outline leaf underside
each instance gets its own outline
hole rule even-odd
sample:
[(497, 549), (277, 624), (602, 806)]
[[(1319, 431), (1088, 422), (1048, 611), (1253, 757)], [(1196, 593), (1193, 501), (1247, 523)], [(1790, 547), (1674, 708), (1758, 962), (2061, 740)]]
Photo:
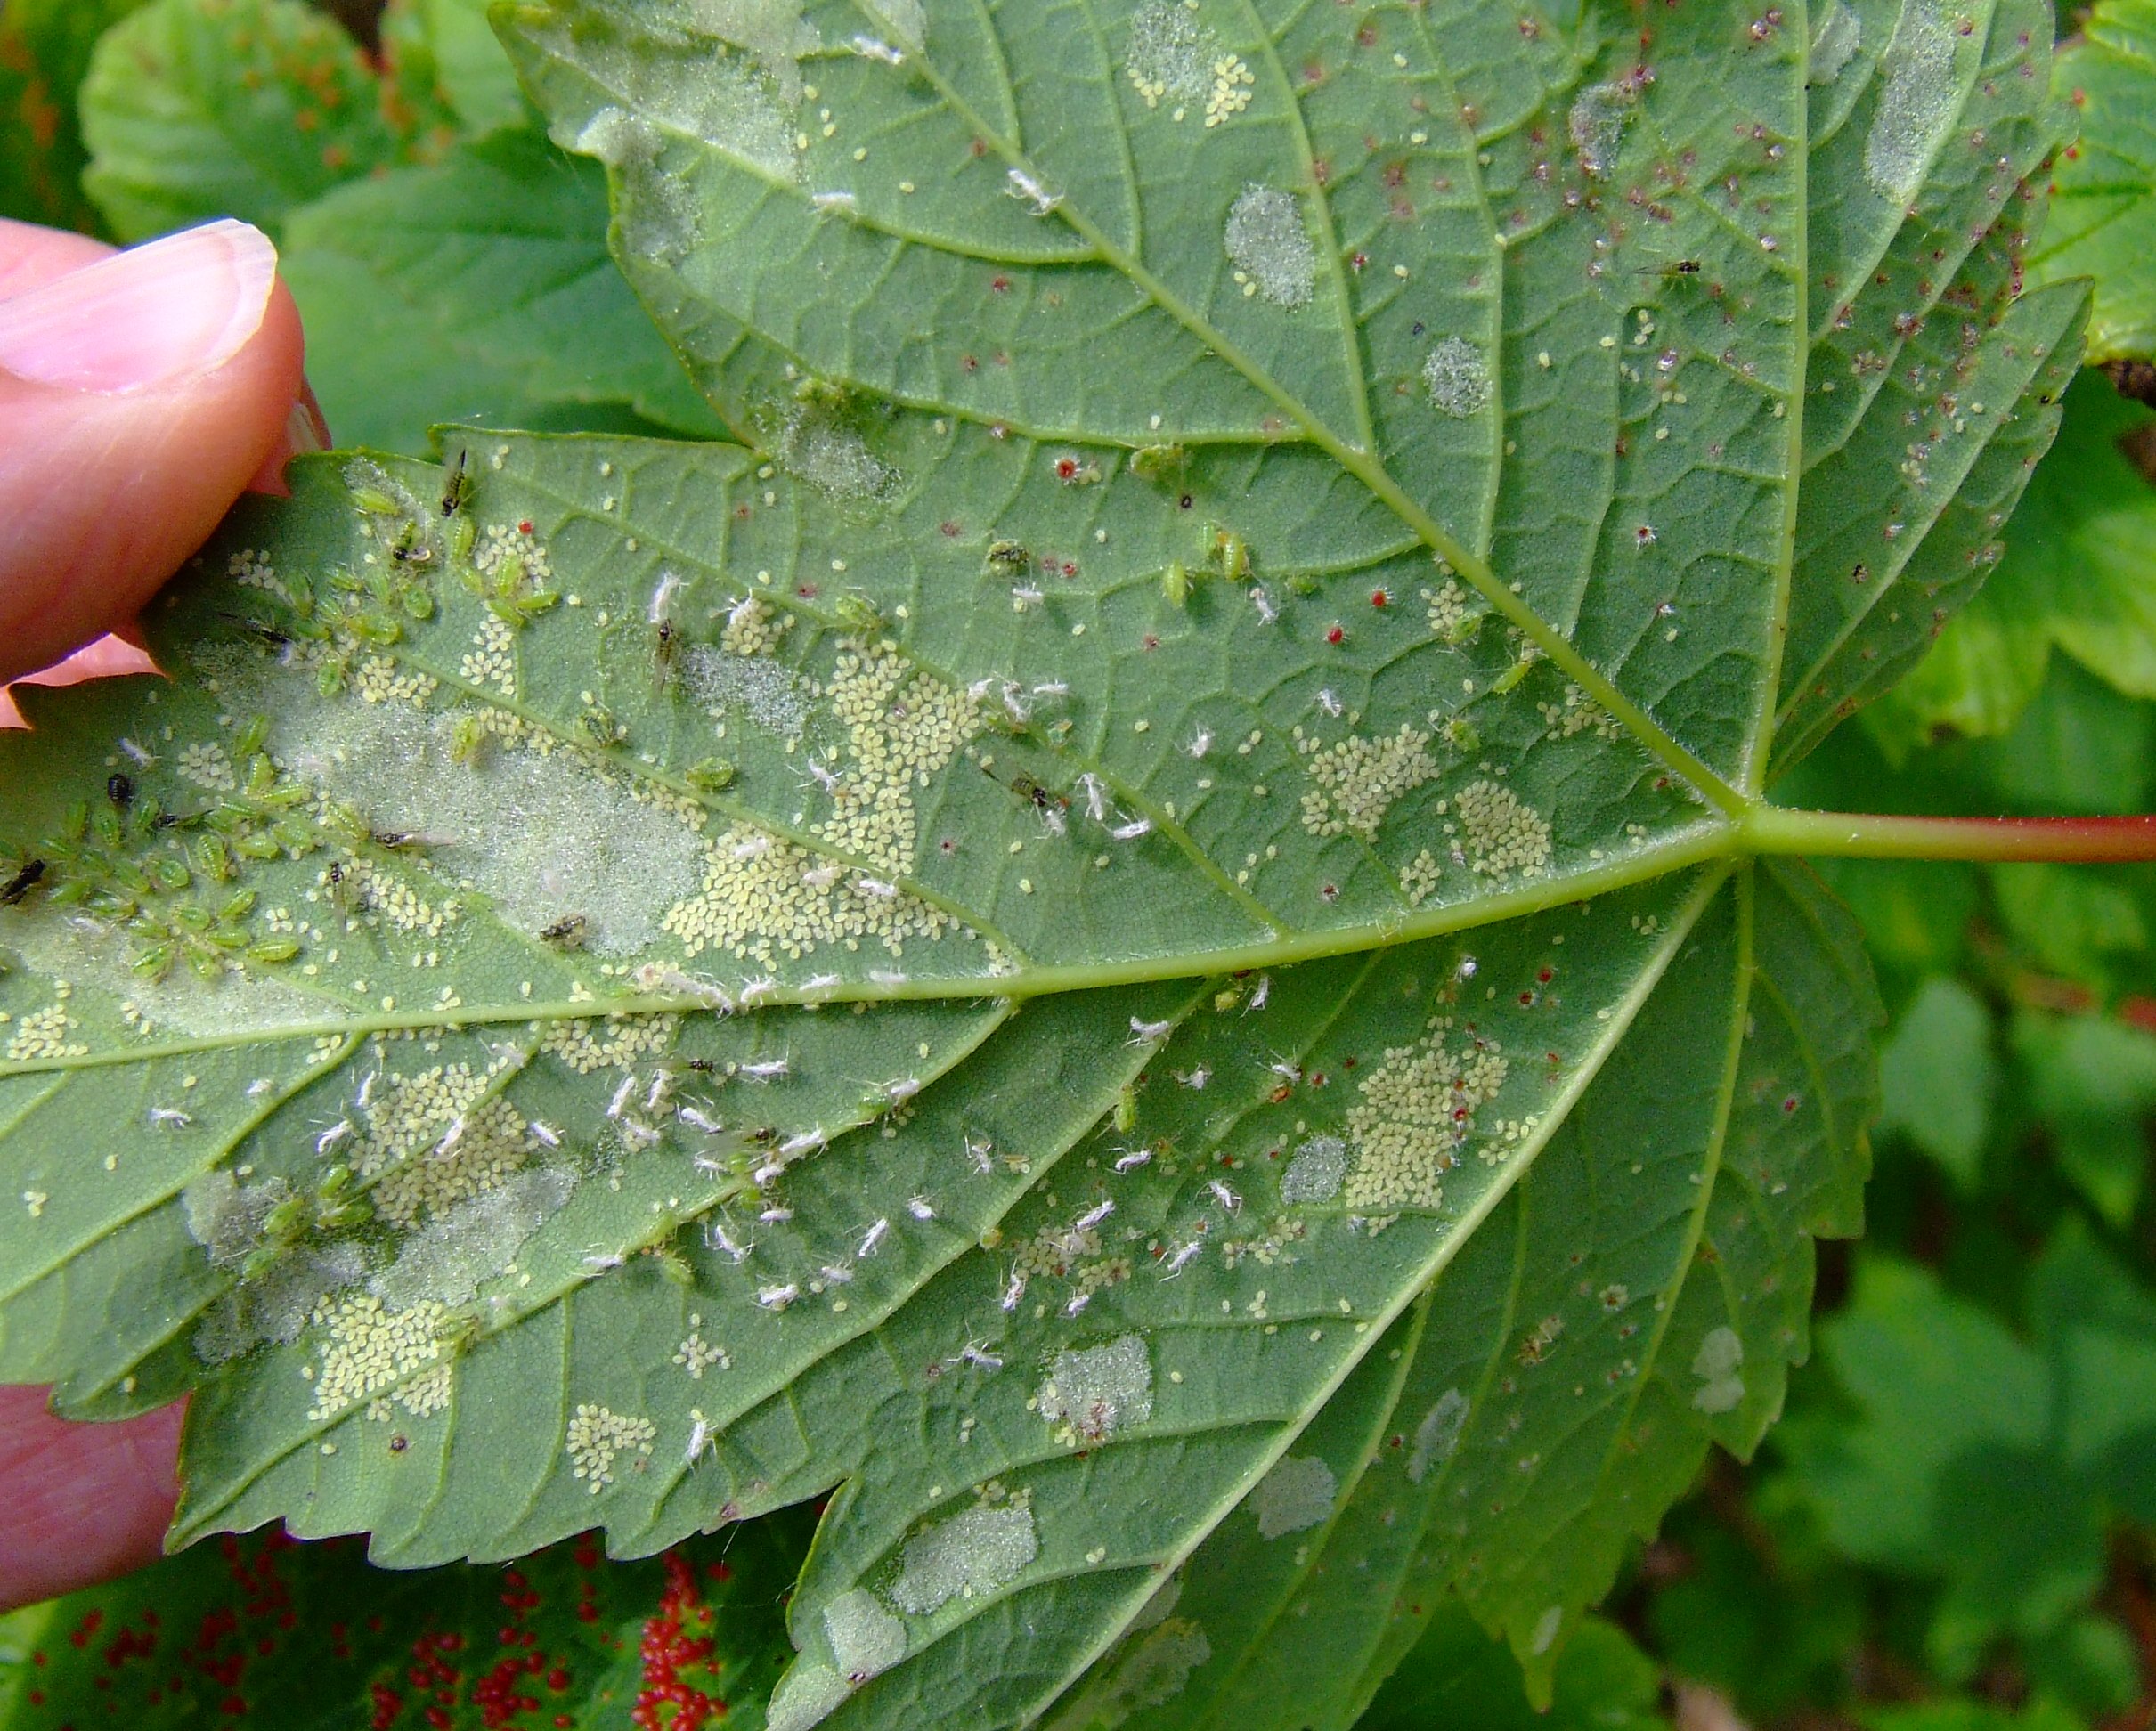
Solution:
[(2041, 5), (1659, 12), (1368, 6), (635, 7), (567, 0), (502, 20), (557, 138), (607, 163), (621, 264), (734, 438), (704, 445), (443, 431), (442, 464), (333, 454), (295, 464), (289, 501), (249, 500), (147, 621), (170, 677), (27, 694), (36, 732), (3, 740), (0, 942), (1, 1372), (94, 1418), (192, 1394), (177, 1540), (280, 1520), (301, 1536), (365, 1531), (384, 1564), (513, 1557), (595, 1526), (620, 1556), (833, 1491), (788, 1617), (800, 1656), (770, 1703), (773, 1724), (1349, 1722), (1452, 1589), (1545, 1678), (1556, 1650), (1714, 1442), (1748, 1451), (1804, 1349), (1812, 1234), (1856, 1229), (1877, 1004), (1849, 923), (1802, 869), (1740, 860), (1732, 813), (1916, 654), (1980, 579), (2077, 355), (2080, 290), (2014, 291), (2057, 131)]

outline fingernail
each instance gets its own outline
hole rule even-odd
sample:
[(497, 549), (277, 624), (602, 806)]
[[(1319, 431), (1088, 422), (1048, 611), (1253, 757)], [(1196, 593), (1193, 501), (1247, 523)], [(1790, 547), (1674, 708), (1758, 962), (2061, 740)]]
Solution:
[(275, 278), (277, 254), (268, 237), (249, 224), (226, 218), (121, 252), (0, 302), (0, 370), (34, 382), (99, 394), (116, 394), (167, 385), (209, 373), (230, 360), (260, 327)]

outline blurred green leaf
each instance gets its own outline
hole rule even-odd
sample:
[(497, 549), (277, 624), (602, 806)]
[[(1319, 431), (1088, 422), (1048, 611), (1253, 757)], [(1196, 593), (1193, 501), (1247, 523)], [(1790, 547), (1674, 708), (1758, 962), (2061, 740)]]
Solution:
[(83, 132), (93, 159), (83, 178), (85, 189), (121, 239), (132, 240), (217, 215), (234, 215), (276, 232), (289, 211), (346, 180), (399, 161), (404, 144), (382, 112), (378, 79), (357, 46), (338, 24), (299, 0), (155, 0), (101, 38), (81, 94)]
[(2105, 1220), (2122, 1227), (2133, 1215), (2151, 1161), (2146, 1121), (2156, 1107), (2156, 1036), (2111, 1020), (2089, 1016), (2057, 1017), (2029, 1012), (2017, 1019), (2013, 1036), (2018, 1056), (2029, 1074), (2030, 1103), (2048, 1130), (2060, 1166)]
[(2040, 281), (2093, 276), (2096, 290), (2089, 336), (2093, 361), (2156, 354), (2156, 279), (2148, 269), (2152, 248), (2156, 248), (2156, 6), (2148, 0), (2103, 0), (2089, 12), (2079, 39), (2064, 45), (2054, 68), (2054, 87), (2080, 110), (2080, 137), (2054, 164), (2053, 207), (2043, 244), (2031, 256), (2031, 271)]
[(1546, 1712), (1531, 1708), (1517, 1666), (1502, 1642), (1485, 1635), (1465, 1608), (1447, 1605), (1434, 1617), (1423, 1636), (1358, 1721), (1357, 1731), (1663, 1731), (1668, 1723), (1659, 1710), (1659, 1670), (1623, 1629), (1600, 1618), (1590, 1618), (1574, 1632), (1557, 1664), (1552, 1703)]
[(392, 0), (380, 26), (384, 56), (409, 87), (426, 84), (426, 93), (440, 102), (458, 128), (470, 137), (524, 124), (529, 114), (508, 60), (487, 21), (487, 0)]
[(2087, 1614), (2072, 1619), (2054, 1632), (2028, 1645), (2026, 1663), (2032, 1692), (2085, 1715), (2107, 1717), (2126, 1711), (2139, 1694), (2139, 1660), (2132, 1638), (2115, 1620), (2099, 1614)]
[(1790, 1419), (1782, 1444), (1831, 1541), (1857, 1561), (1942, 1583), (1927, 1639), (1932, 1661), (1948, 1678), (1965, 1678), (1997, 1637), (2042, 1638), (2085, 1609), (2103, 1577), (2106, 1524), (2120, 1514), (2145, 1519), (2156, 1466), (2156, 1307), (2087, 1232), (2071, 1224), (2056, 1234), (2034, 1271), (2028, 1306), (2031, 1337), (2024, 1340), (1980, 1308), (1944, 1290), (1932, 1272), (1875, 1253), (1865, 1258), (1851, 1308), (1821, 1328), (1824, 1357), (1859, 1411), (1853, 1422), (1815, 1412)]
[(2039, 864), (1994, 866), (1988, 872), (1995, 904), (2005, 929), (2040, 967), (2089, 985), (2100, 996), (2106, 996), (2112, 979), (2108, 959), (2145, 950), (2148, 932), (2140, 905), (2124, 884), (2090, 871)]
[(441, 166), (403, 169), (340, 188), (290, 216), (283, 268), (306, 321), (310, 376), (332, 427), (347, 443), (423, 452), (430, 425), (481, 414), (497, 425), (590, 427), (594, 409), (613, 405), (663, 429), (711, 435), (723, 431), (635, 300), (606, 252), (607, 212), (603, 172), (557, 150), (535, 131), (513, 131), (454, 148)]
[(98, 37), (109, 25), (136, 9), (143, 0), (7, 0), (0, 8), (0, 216), (94, 232), (102, 226), (78, 183), (85, 158), (77, 109), (77, 95)]
[(1965, 1699), (1873, 1709), (1862, 1717), (1867, 1731), (2082, 1731), (2081, 1722), (2069, 1711), (2052, 1703), (2038, 1703), (2019, 1712), (1994, 1703)]
[(1997, 1067), (1990, 1047), (1990, 1013), (1981, 997), (1959, 979), (1936, 975), (1922, 986), (1881, 1054), (1882, 1127), (1898, 1129), (1943, 1166), (1963, 1190), (1973, 1188), (1978, 1177), (1997, 1081)]

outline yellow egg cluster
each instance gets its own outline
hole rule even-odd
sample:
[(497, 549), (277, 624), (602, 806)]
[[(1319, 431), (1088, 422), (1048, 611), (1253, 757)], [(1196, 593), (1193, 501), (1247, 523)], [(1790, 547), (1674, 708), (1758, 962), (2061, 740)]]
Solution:
[(1330, 837), (1349, 833), (1365, 841), (1372, 840), (1388, 808), (1403, 793), (1419, 787), (1436, 776), (1438, 768), (1428, 751), (1430, 735), (1403, 723), (1394, 735), (1379, 739), (1353, 735), (1325, 747), (1297, 727), (1293, 734), (1297, 751), (1305, 757), (1310, 785), (1301, 800), (1303, 828), (1312, 834)]
[(1477, 1036), (1463, 1052), (1456, 1053), (1444, 1043), (1451, 1024), (1438, 1018), (1424, 1039), (1411, 1046), (1387, 1049), (1380, 1065), (1360, 1084), (1361, 1102), (1349, 1110), (1345, 1129), (1357, 1157), (1346, 1182), (1342, 1198), (1349, 1208), (1361, 1211), (1438, 1207), (1442, 1199), (1442, 1175), (1458, 1163), (1458, 1150), (1474, 1130), (1474, 1112), (1496, 1096), (1509, 1068), (1495, 1041)]

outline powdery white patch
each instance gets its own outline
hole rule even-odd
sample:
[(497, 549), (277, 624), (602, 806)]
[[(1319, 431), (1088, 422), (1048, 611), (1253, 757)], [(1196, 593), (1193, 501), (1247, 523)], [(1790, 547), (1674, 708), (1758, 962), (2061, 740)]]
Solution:
[(1865, 163), (1867, 178), (1883, 197), (1906, 206), (1921, 185), (1937, 141), (1954, 117), (1957, 90), (1955, 35), (1937, 0), (1904, 0), (1899, 23), (1880, 64), (1884, 82), (1866, 141)]
[(1199, 21), (1194, 10), (1177, 0), (1150, 0), (1133, 16), (1127, 42), (1126, 61), (1127, 77), (1150, 110), (1167, 101), (1171, 106), (1198, 102), (1207, 96), (1223, 52), (1217, 36)]
[(1857, 13), (1841, 0), (1829, 0), (1818, 14), (1809, 47), (1807, 83), (1814, 88), (1833, 84), (1862, 44), (1862, 23)]
[(850, 1694), (848, 1683), (830, 1668), (806, 1659), (796, 1662), (784, 1675), (773, 1693), (766, 1715), (767, 1731), (804, 1731), (826, 1719)]
[(1322, 1203), (1330, 1201), (1339, 1192), (1348, 1164), (1346, 1142), (1337, 1136), (1319, 1135), (1304, 1142), (1281, 1176), (1280, 1189), (1282, 1201), (1288, 1203)]
[(1487, 364), (1479, 348), (1460, 337), (1452, 336), (1440, 340), (1427, 355), (1421, 372), (1431, 403), (1441, 412), (1452, 419), (1469, 419), (1480, 411), (1491, 400), (1492, 386)]
[[(1157, 1595), (1119, 1646), (1104, 1659), (1094, 1681), (1079, 1692), (1062, 1712), (1048, 1722), (1049, 1731), (1094, 1731), (1119, 1725), (1142, 1709), (1160, 1705), (1184, 1692), (1193, 1671), (1209, 1661), (1213, 1649), (1199, 1624), (1192, 1619), (1150, 1614), (1162, 1596)], [(1164, 1594), (1180, 1587), (1172, 1581)]]
[(824, 1611), (824, 1622), (837, 1668), (849, 1684), (858, 1686), (892, 1666), (904, 1657), (908, 1644), (905, 1626), (864, 1589), (856, 1588), (840, 1596)]
[(1567, 115), (1567, 130), (1583, 171), (1593, 179), (1607, 179), (1615, 167), (1625, 132), (1637, 102), (1632, 93), (1622, 84), (1607, 83), (1589, 86), (1576, 98)]
[(1431, 1467), (1450, 1458), (1460, 1440), (1470, 1405), (1466, 1397), (1455, 1387), (1444, 1391), (1418, 1426), (1406, 1469), (1412, 1483), (1420, 1483)]
[(1692, 1375), (1702, 1379), (1703, 1386), (1695, 1392), (1691, 1404), (1696, 1410), (1712, 1415), (1731, 1410), (1744, 1400), (1746, 1387), (1737, 1372), (1744, 1361), (1743, 1343), (1735, 1331), (1725, 1324), (1712, 1330), (1704, 1337), (1691, 1362)]
[(889, 499), (896, 492), (901, 477), (898, 470), (875, 456), (859, 433), (850, 427), (807, 413), (798, 413), (784, 425), (775, 443), (775, 454), (780, 466), (834, 500), (858, 502)]
[(1017, 1503), (983, 1504), (974, 1507), (907, 1540), (901, 1554), (901, 1573), (890, 1587), (889, 1597), (901, 1609), (914, 1615), (929, 1615), (954, 1597), (967, 1597), (995, 1591), (1016, 1577), (1038, 1554), (1037, 1536), (1030, 1508)]
[(1464, 788), (1452, 803), (1471, 871), (1482, 875), (1502, 876), (1514, 873), (1529, 877), (1539, 875), (1548, 865), (1551, 851), (1551, 833), (1546, 818), (1499, 782), (1481, 779)]
[(657, 935), (666, 908), (695, 888), (701, 876), (704, 849), (696, 813), (537, 735), (527, 744), (501, 741), (476, 764), (457, 761), (452, 719), (416, 714), (403, 706), (361, 703), (313, 711), (304, 731), (273, 742), (293, 773), (356, 807), (377, 829), (416, 831), (444, 838), (427, 854), (435, 873), (484, 891), (500, 917), (534, 937), (573, 914), (583, 917), (587, 948), (611, 956), (643, 948)]
[(588, 72), (603, 89), (635, 91), (647, 120), (612, 108), (601, 109), (571, 147), (656, 182), (663, 177), (650, 171), (660, 147), (660, 130), (690, 134), (774, 180), (791, 184), (798, 176), (797, 143), (788, 112), (798, 100), (799, 83), (774, 75), (753, 56), (720, 49), (672, 61), (655, 61), (634, 39), (613, 35), (576, 36), (559, 27), (534, 33), (558, 58)]
[(1437, 765), (1428, 751), (1431, 735), (1403, 723), (1393, 735), (1378, 738), (1353, 735), (1325, 746), (1297, 727), (1292, 735), (1310, 784), (1301, 799), (1301, 822), (1306, 831), (1317, 836), (1355, 835), (1365, 841), (1373, 839), (1387, 810), (1403, 794), (1424, 784), (1437, 774)]
[(1298, 308), (1309, 303), (1315, 281), (1316, 256), (1305, 227), (1299, 204), (1291, 193), (1252, 183), (1246, 187), (1231, 208), (1224, 232), (1224, 246), (1246, 294), (1259, 294), (1282, 307)]
[(820, 46), (819, 34), (802, 20), (801, 0), (690, 0), (690, 15), (698, 28), (750, 53), (764, 71), (779, 100), (789, 106), (799, 102), (802, 94), (798, 60)]
[(1343, 1188), (1347, 1207), (1374, 1212), (1410, 1207), (1435, 1209), (1442, 1200), (1442, 1176), (1458, 1162), (1459, 1151), (1475, 1128), (1474, 1112), (1496, 1096), (1509, 1072), (1509, 1064), (1496, 1043), (1485, 1036), (1472, 1037), (1465, 1051), (1455, 1052), (1444, 1042), (1451, 1025), (1438, 1018), (1426, 1038), (1412, 1045), (1386, 1050), (1382, 1062), (1362, 1079), (1359, 1101), (1347, 1114), (1346, 1131), (1357, 1158)]
[(211, 1365), (227, 1362), (267, 1340), (288, 1345), (297, 1339), (311, 1316), (330, 1293), (357, 1282), (364, 1272), (360, 1249), (348, 1242), (320, 1247), (297, 1247), (281, 1256), (268, 1270), (233, 1286), (203, 1317), (191, 1341), (198, 1358)]
[(1269, 1540), (1318, 1525), (1330, 1517), (1338, 1489), (1337, 1478), (1330, 1466), (1317, 1457), (1288, 1457), (1279, 1461), (1252, 1495), (1261, 1538)]
[[(645, 118), (614, 106), (604, 106), (574, 133), (557, 124), (551, 136), (561, 148), (605, 162), (621, 176), (624, 191), (621, 217), (623, 243), (632, 255), (653, 261), (679, 261), (703, 240), (702, 215), (687, 180), (666, 173), (659, 162), (665, 143), (659, 130)], [(790, 181), (795, 173), (790, 140), (780, 125), (769, 135), (744, 141), (753, 155), (770, 157), (772, 171)], [(762, 93), (752, 85), (747, 92), (753, 105), (764, 102)]]
[(517, 1174), (498, 1187), (455, 1206), (404, 1240), (395, 1261), (370, 1281), (370, 1289), (393, 1307), (406, 1308), (427, 1299), (452, 1306), (472, 1298), (482, 1283), (500, 1273), (515, 1257), (517, 1250), (565, 1204), (575, 1186), (574, 1174), (562, 1168), (546, 1168)]
[(273, 1175), (256, 1184), (241, 1186), (231, 1171), (218, 1167), (193, 1180), (181, 1193), (189, 1234), (207, 1251), (210, 1266), (223, 1270), (243, 1263), (259, 1243), (264, 1223), (271, 1212), (292, 1193), (285, 1179)]
[(786, 737), (797, 737), (810, 714), (810, 695), (791, 670), (773, 660), (720, 648), (696, 645), (681, 656), (682, 683), (693, 699), (714, 717), (744, 716), (765, 730)]
[(1059, 1352), (1038, 1391), (1038, 1410), (1049, 1423), (1067, 1425), (1074, 1434), (1090, 1442), (1098, 1442), (1127, 1425), (1143, 1424), (1151, 1418), (1152, 1408), (1152, 1375), (1148, 1347), (1141, 1337), (1131, 1333), (1099, 1347)]

